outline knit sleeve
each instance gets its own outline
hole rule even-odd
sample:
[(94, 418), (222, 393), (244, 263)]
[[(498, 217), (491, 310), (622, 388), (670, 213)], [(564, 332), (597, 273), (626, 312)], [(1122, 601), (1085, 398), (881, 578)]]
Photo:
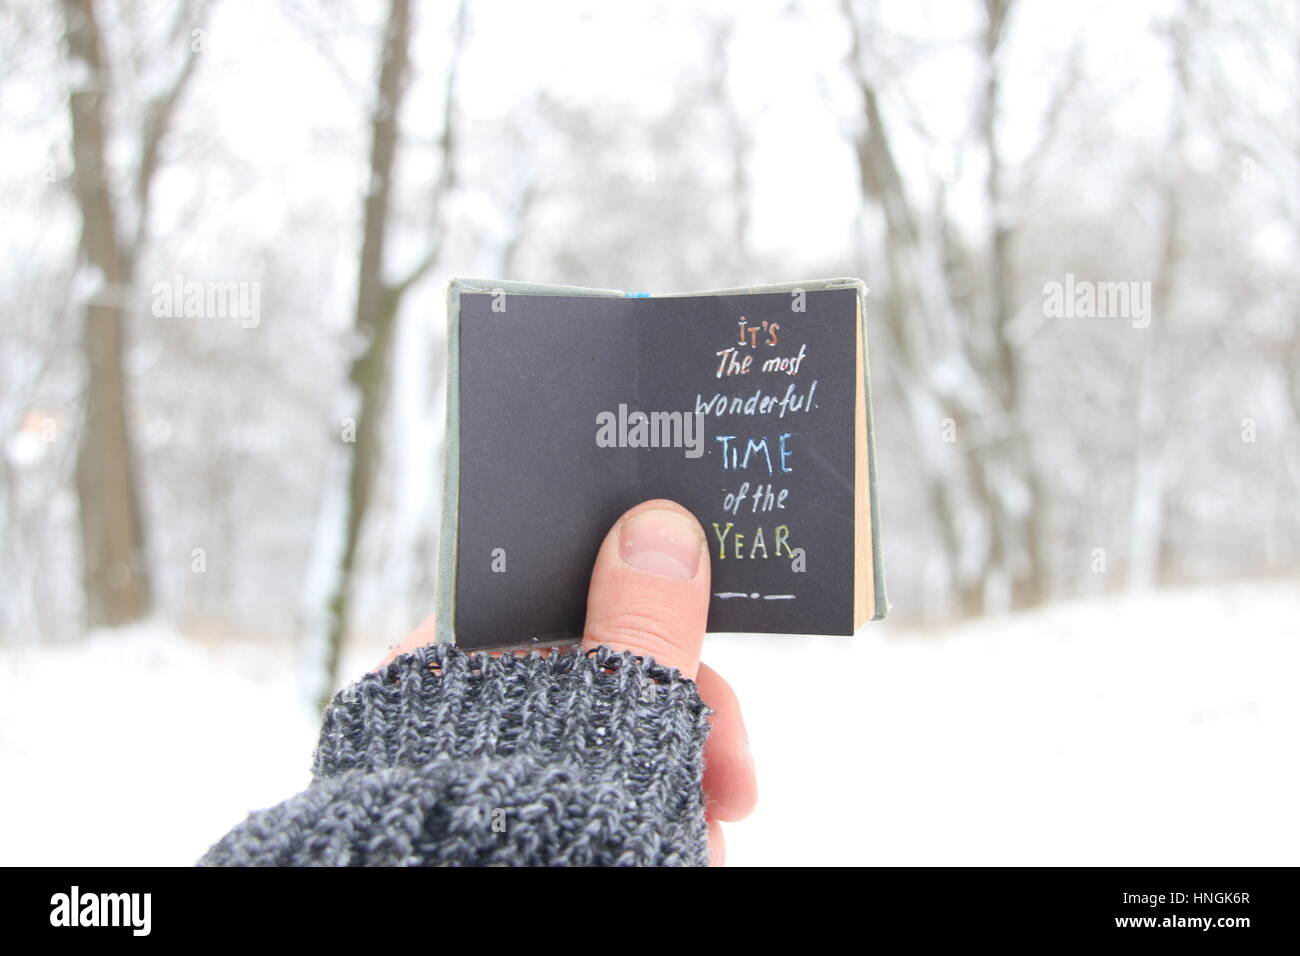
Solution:
[(199, 865), (706, 865), (708, 854), (702, 790), (703, 747), (708, 731), (708, 712), (694, 685), (672, 669), (604, 647), (588, 652), (492, 656), (466, 653), (451, 645), (428, 645), (403, 656), (339, 692), (325, 713), (309, 788), (286, 802), (252, 814), (207, 851)]

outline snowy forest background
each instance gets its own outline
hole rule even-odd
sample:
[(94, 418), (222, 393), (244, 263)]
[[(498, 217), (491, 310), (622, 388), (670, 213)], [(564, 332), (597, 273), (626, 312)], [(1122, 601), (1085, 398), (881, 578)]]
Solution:
[[(1206, 681), (1248, 659), (1258, 680), (1295, 654), (1294, 584), (1300, 553), (1300, 6), (1283, 0), (1056, 3), (1004, 0), (691, 3), (554, 2), (9, 0), (0, 6), (0, 442), (0, 650), (9, 697), (75, 660), (149, 685), (213, 671), (278, 714), (284, 697), (308, 701), (376, 660), (431, 609), (443, 409), (443, 282), (453, 274), (668, 292), (845, 274), (866, 279), (884, 548), (892, 612), (856, 652), (767, 637), (760, 652), (727, 637), (709, 645), (737, 660), (763, 724), (759, 659), (795, 668), (806, 658), (960, 640), (1001, 642), (1025, 620), (1055, 623), (1104, 654), (1132, 651), (1118, 636), (1127, 622), (1163, 641), (1170, 621), (1220, 620), (1222, 588), (1236, 588), (1224, 629), (1271, 629), (1277, 643), (1239, 652), (1216, 643), (1152, 646), (1151, 669), (1203, 649)], [(1046, 289), (1065, 281), (1150, 283), (1149, 318), (1055, 316)], [(260, 315), (157, 316), (155, 287), (178, 279), (256, 287)], [(1230, 700), (1293, 743), (1295, 714), (1242, 670)], [(268, 786), (305, 772), (306, 753), (289, 774), (268, 754), (257, 787), (212, 806), (205, 830), (214, 839), (239, 801), (279, 798)], [(35, 746), (10, 728), (0, 757), (34, 761)], [(304, 707), (279, 739), (310, 747)], [(1033, 683), (1031, 640), (1014, 673)], [(1293, 775), (1273, 783), (1278, 798), (1297, 789)], [(921, 682), (937, 671), (900, 663)]]

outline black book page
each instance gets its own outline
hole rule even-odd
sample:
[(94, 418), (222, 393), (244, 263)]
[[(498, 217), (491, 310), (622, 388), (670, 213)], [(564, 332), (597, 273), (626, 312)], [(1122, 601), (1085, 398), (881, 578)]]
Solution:
[(713, 581), (708, 630), (784, 633), (851, 634), (854, 591), (854, 422), (857, 301), (855, 289), (664, 298), (462, 294), (460, 298), (460, 457), (455, 626), (457, 644), (469, 648), (564, 642), (581, 637), (591, 565), (605, 533), (622, 512), (647, 498), (672, 498), (694, 512), (708, 536)]

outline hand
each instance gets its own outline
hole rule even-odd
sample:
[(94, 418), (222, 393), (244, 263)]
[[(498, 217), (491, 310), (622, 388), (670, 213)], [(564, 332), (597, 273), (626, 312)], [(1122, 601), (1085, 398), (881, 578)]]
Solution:
[[(720, 822), (741, 820), (753, 810), (758, 795), (753, 763), (738, 701), (727, 682), (699, 659), (707, 618), (711, 576), (705, 533), (690, 512), (674, 502), (660, 499), (644, 502), (625, 513), (606, 536), (597, 556), (590, 586), (582, 647), (591, 648), (602, 644), (677, 668), (685, 678), (696, 680), (701, 697), (713, 712), (711, 732), (706, 743), (704, 782), (711, 865), (721, 865), (726, 854)], [(433, 618), (428, 619), (388, 656), (383, 663), (436, 639)]]

